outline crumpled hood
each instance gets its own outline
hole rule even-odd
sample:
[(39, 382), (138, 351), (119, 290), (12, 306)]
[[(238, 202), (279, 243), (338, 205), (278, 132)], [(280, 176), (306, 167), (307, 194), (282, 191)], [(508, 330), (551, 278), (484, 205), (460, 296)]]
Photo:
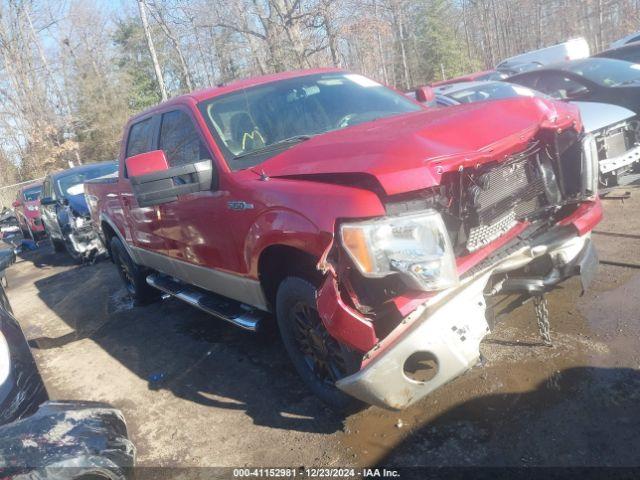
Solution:
[(69, 203), (69, 206), (73, 212), (77, 215), (83, 216), (84, 217), (89, 216), (90, 212), (84, 194), (80, 194), (76, 195), (69, 195), (66, 197)]
[(259, 167), (270, 177), (300, 177), (321, 175), (362, 173), (374, 176), (388, 196), (438, 185), (443, 173), (499, 159), (523, 149), (540, 128), (553, 129), (582, 128), (578, 109), (571, 105), (539, 98), (518, 98), (471, 104), (441, 109), (433, 109), (378, 120), (318, 135), (262, 163)]

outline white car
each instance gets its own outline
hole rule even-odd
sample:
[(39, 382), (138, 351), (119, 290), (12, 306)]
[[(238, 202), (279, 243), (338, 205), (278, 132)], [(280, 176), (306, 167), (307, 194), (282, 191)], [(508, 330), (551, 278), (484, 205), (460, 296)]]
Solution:
[(571, 60), (586, 58), (590, 56), (590, 49), (586, 40), (582, 37), (578, 37), (556, 45), (551, 46), (514, 56), (504, 60), (496, 66), (497, 70), (511, 73), (512, 74), (519, 73), (546, 65)]

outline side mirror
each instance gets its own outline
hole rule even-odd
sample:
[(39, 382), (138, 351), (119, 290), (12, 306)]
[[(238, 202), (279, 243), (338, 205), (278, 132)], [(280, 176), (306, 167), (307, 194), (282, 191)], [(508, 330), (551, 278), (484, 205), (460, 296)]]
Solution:
[(146, 207), (176, 201), (180, 195), (185, 195), (198, 192), (211, 190), (213, 182), (213, 169), (212, 160), (208, 159), (174, 167), (169, 167), (164, 153), (161, 149), (126, 158), (125, 163), (132, 188), (140, 207)]
[(129, 177), (134, 177), (168, 170), (169, 168), (164, 151), (159, 150), (152, 151), (132, 156), (126, 159), (125, 161), (127, 173)]
[(44, 197), (40, 199), (40, 204), (43, 205), (54, 205), (58, 202), (56, 200), (51, 197)]
[(433, 89), (429, 86), (421, 86), (416, 89), (415, 93), (417, 101), (421, 103), (426, 104), (433, 102), (435, 99), (435, 93)]
[(16, 200), (12, 202), (13, 209), (14, 208), (16, 208), (22, 205), (23, 204), (19, 201)]

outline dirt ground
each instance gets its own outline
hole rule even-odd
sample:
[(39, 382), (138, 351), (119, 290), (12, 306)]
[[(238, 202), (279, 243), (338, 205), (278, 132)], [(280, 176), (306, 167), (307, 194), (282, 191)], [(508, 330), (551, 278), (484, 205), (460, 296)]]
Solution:
[(391, 412), (372, 407), (347, 418), (337, 417), (310, 394), (298, 380), (276, 335), (246, 333), (171, 299), (145, 307), (135, 307), (128, 301), (114, 266), (107, 261), (80, 267), (47, 246), (24, 254), (8, 272), (10, 300), (30, 342), (52, 399), (82, 399), (108, 402), (121, 409), (127, 418), (130, 435), (138, 450), (138, 464), (148, 466), (246, 466), (451, 465), (640, 465), (640, 449), (630, 447), (640, 442), (640, 214), (640, 191), (630, 187), (631, 199), (605, 201), (606, 218), (593, 235), (602, 263), (591, 289), (581, 298), (579, 282), (572, 279), (549, 296), (554, 347), (541, 346), (530, 302), (498, 320), (493, 332), (482, 344), (484, 363), (404, 412)]

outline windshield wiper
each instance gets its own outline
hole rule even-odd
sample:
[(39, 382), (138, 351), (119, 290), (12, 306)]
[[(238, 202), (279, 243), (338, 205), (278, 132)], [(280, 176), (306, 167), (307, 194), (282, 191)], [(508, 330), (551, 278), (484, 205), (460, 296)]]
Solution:
[(263, 153), (267, 153), (273, 150), (276, 150), (282, 147), (299, 143), (308, 140), (315, 135), (297, 135), (273, 143), (241, 154), (237, 155), (233, 157), (234, 160), (241, 159), (250, 156)]

